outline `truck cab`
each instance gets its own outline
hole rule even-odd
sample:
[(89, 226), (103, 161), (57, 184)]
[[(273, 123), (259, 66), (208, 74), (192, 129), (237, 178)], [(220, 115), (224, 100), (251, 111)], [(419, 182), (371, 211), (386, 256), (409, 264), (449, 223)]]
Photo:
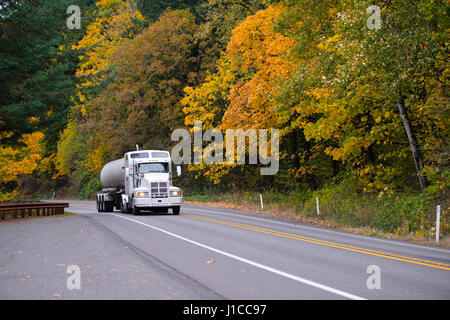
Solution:
[[(97, 195), (97, 207), (102, 208), (102, 200), (109, 203), (103, 206), (109, 209), (114, 206), (124, 213), (128, 211), (138, 215), (141, 210), (147, 210), (155, 212), (167, 213), (170, 208), (174, 215), (179, 214), (183, 196), (181, 189), (172, 185), (172, 163), (169, 151), (155, 150), (140, 150), (125, 153), (123, 161), (117, 160), (109, 163), (103, 168), (100, 176), (103, 188), (103, 193)], [(181, 168), (176, 166), (177, 175), (181, 175)]]

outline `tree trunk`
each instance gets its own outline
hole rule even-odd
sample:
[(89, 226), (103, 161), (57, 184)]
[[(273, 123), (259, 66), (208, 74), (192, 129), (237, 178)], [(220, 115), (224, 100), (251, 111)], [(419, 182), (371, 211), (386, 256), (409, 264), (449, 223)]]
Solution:
[(402, 119), (403, 123), (410, 145), (414, 160), (416, 168), (420, 186), (421, 191), (425, 191), (424, 190), (426, 183), (425, 179), (423, 175), (423, 160), (414, 134), (412, 130), (410, 125), (410, 121), (405, 106), (403, 98), (399, 98), (397, 101), (398, 108)]

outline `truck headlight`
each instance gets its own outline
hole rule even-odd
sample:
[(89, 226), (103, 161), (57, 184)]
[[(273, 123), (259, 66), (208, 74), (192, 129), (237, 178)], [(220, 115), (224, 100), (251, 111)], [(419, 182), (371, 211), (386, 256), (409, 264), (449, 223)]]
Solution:
[(170, 196), (173, 197), (179, 197), (181, 194), (180, 190), (171, 190), (170, 192)]
[(136, 195), (136, 197), (141, 198), (147, 198), (148, 196), (148, 192), (137, 192)]

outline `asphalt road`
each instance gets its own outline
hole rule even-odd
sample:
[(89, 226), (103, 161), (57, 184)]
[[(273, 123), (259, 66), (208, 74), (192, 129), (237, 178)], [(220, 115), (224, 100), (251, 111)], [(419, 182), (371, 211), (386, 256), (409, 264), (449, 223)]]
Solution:
[[(144, 213), (138, 216), (119, 213), (97, 213), (94, 201), (70, 201), (70, 207), (65, 210), (76, 214), (64, 217), (51, 217), (13, 221), (0, 224), (0, 299), (278, 299), (450, 299), (450, 250), (445, 248), (349, 234), (237, 210), (203, 206), (183, 205), (180, 215)], [(67, 280), (74, 274), (67, 271), (71, 264), (79, 267), (80, 288), (68, 289)]]

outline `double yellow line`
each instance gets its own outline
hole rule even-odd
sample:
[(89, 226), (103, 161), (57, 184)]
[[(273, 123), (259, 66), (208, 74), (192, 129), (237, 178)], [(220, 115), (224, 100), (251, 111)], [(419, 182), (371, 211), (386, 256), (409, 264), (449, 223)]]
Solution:
[(450, 270), (450, 265), (432, 261), (420, 259), (399, 255), (373, 250), (340, 244), (321, 240), (272, 230), (227, 221), (191, 214), (182, 213), (182, 215), (192, 218), (221, 224), (264, 233), (282, 237), (289, 238), (311, 243), (327, 246), (360, 253), (406, 262), (446, 270)]

